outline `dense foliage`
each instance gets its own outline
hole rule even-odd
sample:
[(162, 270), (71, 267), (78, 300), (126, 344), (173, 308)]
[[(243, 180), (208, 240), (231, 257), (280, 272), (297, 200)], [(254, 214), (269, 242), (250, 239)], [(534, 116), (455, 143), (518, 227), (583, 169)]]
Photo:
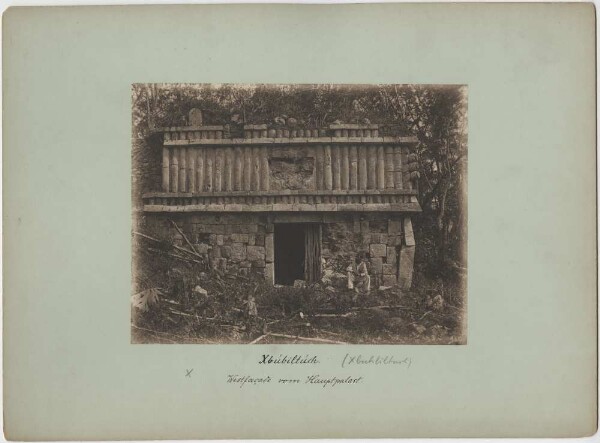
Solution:
[(140, 84), (132, 86), (133, 126), (134, 202), (138, 193), (154, 190), (160, 173), (160, 159), (156, 150), (148, 149), (152, 142), (153, 128), (186, 125), (187, 114), (192, 107), (204, 110), (206, 124), (232, 124), (273, 122), (279, 116), (293, 117), (300, 127), (313, 128), (322, 127), (334, 122), (355, 123), (369, 122), (384, 125), (383, 131), (392, 134), (411, 134), (418, 137), (419, 143), (415, 152), (419, 165), (419, 201), (424, 211), (415, 222), (418, 247), (417, 265), (421, 271), (447, 277), (466, 267), (466, 175), (467, 133), (466, 86), (382, 85), (236, 85)]

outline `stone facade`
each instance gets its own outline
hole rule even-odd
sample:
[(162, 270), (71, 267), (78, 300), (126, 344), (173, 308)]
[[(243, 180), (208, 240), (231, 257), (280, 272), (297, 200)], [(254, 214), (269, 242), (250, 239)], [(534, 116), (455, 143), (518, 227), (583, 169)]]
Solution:
[(274, 256), (273, 224), (268, 222), (266, 215), (250, 214), (152, 214), (146, 221), (146, 227), (160, 237), (168, 239), (178, 246), (187, 246), (185, 240), (169, 220), (173, 220), (180, 228), (193, 245), (197, 252), (204, 256), (211, 267), (232, 273), (239, 272), (242, 276), (254, 272), (260, 273), (268, 277), (272, 276)]
[(338, 213), (312, 214), (285, 213), (279, 214), (153, 214), (146, 219), (146, 228), (160, 237), (168, 239), (178, 246), (187, 247), (186, 242), (169, 220), (174, 220), (198, 252), (205, 257), (210, 266), (225, 272), (243, 275), (254, 273), (260, 274), (270, 281), (274, 282), (274, 226), (279, 223), (320, 223), (322, 227), (322, 254), (323, 272), (344, 274), (347, 266), (354, 262), (359, 253), (364, 252), (368, 254), (370, 273), (374, 286), (392, 286), (397, 284), (407, 290), (411, 285), (414, 256), (414, 241), (409, 217), (394, 213), (375, 213), (353, 214)]
[[(200, 110), (191, 110), (187, 127), (162, 128), (162, 176), (154, 191), (142, 195), (146, 229), (185, 247), (186, 242), (169, 220), (175, 221), (198, 252), (204, 256), (211, 267), (230, 273), (248, 274), (257, 273), (274, 283), (276, 273), (283, 275), (276, 252), (281, 247), (281, 256), (286, 256), (285, 240), (276, 240), (276, 226), (281, 223), (312, 224), (313, 228), (305, 227), (305, 260), (308, 278), (325, 273), (345, 274), (346, 269), (362, 251), (368, 255), (373, 285), (411, 287), (415, 245), (411, 217), (421, 210), (417, 200), (415, 158), (411, 151), (417, 143), (416, 137), (386, 136), (376, 124), (335, 124), (322, 128), (287, 127), (285, 123), (246, 125), (235, 131), (228, 126), (204, 126)], [(288, 258), (287, 263), (295, 269), (298, 257)]]
[(342, 273), (348, 265), (352, 263), (358, 254), (362, 252), (367, 253), (369, 264), (369, 271), (375, 286), (392, 286), (397, 284), (406, 289), (410, 287), (412, 276), (412, 263), (397, 259), (405, 254), (407, 248), (402, 225), (406, 219), (410, 224), (410, 218), (397, 213), (367, 213), (350, 215), (337, 213), (323, 216), (323, 247), (322, 254), (326, 269)]

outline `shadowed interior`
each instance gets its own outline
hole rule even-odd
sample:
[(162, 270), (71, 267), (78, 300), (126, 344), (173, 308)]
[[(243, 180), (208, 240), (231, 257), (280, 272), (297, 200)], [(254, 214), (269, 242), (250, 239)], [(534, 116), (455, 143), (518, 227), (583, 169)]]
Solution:
[(275, 251), (275, 283), (285, 285), (293, 285), (294, 280), (304, 280), (305, 244), (305, 225), (293, 223), (287, 224), (276, 224), (274, 241)]

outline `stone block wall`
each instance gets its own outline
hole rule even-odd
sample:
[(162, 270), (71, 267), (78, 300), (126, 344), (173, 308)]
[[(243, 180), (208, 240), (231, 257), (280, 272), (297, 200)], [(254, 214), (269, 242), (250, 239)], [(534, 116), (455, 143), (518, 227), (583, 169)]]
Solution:
[(267, 216), (256, 214), (173, 214), (168, 216), (161, 214), (147, 216), (147, 228), (161, 238), (168, 239), (178, 246), (187, 247), (184, 239), (169, 221), (170, 218), (177, 224), (199, 253), (206, 256), (210, 267), (226, 272), (243, 275), (251, 273), (259, 273), (272, 280), (274, 267), (273, 263), (274, 257), (273, 224), (267, 222)]
[(236, 214), (178, 213), (173, 214), (153, 214), (146, 217), (146, 229), (158, 237), (168, 240), (179, 246), (188, 247), (183, 238), (169, 220), (174, 220), (199, 253), (205, 255), (210, 266), (225, 272), (247, 275), (251, 273), (260, 273), (269, 281), (274, 282), (274, 223), (285, 223), (322, 222), (322, 259), (324, 270), (345, 275), (347, 266), (353, 263), (360, 252), (368, 253), (372, 287), (398, 285), (405, 289), (411, 287), (415, 246), (410, 217), (395, 213), (370, 213), (350, 214), (346, 213), (304, 214)]
[[(366, 213), (350, 215), (336, 214), (324, 219), (323, 230), (323, 248), (322, 252), (326, 268), (339, 273), (344, 273), (347, 266), (355, 262), (357, 255), (362, 252), (367, 253), (369, 258), (371, 280), (374, 287), (399, 285), (407, 290), (411, 286), (413, 262), (406, 255), (407, 247), (404, 240), (404, 231), (403, 226), (408, 218), (396, 213)], [(413, 253), (414, 258), (414, 242)]]

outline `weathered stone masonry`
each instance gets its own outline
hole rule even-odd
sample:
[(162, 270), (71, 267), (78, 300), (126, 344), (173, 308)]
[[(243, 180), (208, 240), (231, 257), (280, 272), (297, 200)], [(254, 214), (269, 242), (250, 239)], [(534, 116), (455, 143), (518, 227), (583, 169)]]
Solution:
[(199, 252), (207, 256), (212, 266), (234, 273), (260, 273), (273, 283), (275, 276), (275, 225), (286, 223), (320, 225), (320, 256), (325, 268), (342, 271), (361, 250), (368, 253), (375, 285), (397, 284), (407, 289), (411, 285), (415, 245), (410, 215), (420, 211), (407, 167), (407, 157), (416, 140), (412, 137), (380, 137), (378, 125), (335, 125), (322, 129), (270, 128), (266, 125), (245, 125), (243, 138), (231, 138), (224, 126), (194, 126), (161, 129), (164, 135), (162, 150), (162, 183), (156, 183), (160, 191), (143, 195), (147, 226), (183, 245), (183, 239), (169, 221), (174, 219)]

